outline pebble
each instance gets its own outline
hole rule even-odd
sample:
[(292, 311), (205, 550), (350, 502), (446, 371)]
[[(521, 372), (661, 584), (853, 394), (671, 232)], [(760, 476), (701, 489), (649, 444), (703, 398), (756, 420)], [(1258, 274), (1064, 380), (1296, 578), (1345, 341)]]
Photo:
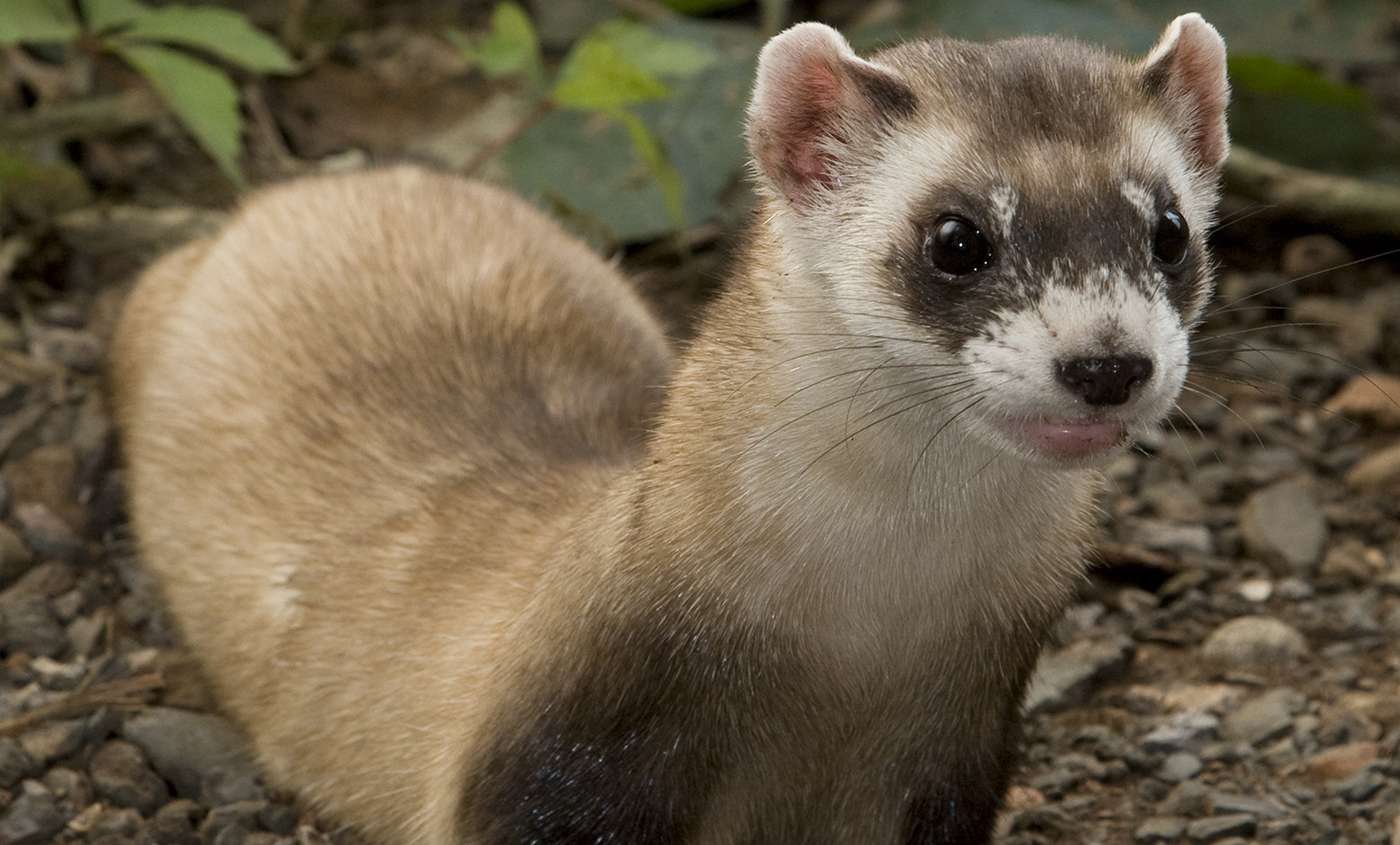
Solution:
[(1158, 519), (1139, 518), (1132, 521), (1128, 526), (1128, 535), (1131, 542), (1155, 551), (1170, 552), (1190, 552), (1206, 555), (1213, 554), (1214, 544), (1209, 528), (1199, 524), (1184, 524)]
[(1386, 373), (1376, 372), (1355, 375), (1335, 394), (1323, 404), (1322, 411), (1371, 423), (1379, 427), (1388, 428), (1400, 428), (1400, 377)]
[(1027, 711), (1068, 706), (1076, 702), (1093, 682), (1121, 670), (1126, 666), (1134, 648), (1134, 640), (1124, 635), (1109, 635), (1103, 637), (1082, 639), (1061, 650), (1041, 656), (1025, 697), (1024, 706)]
[(36, 358), (58, 364), (83, 373), (93, 373), (99, 369), (104, 356), (102, 344), (95, 334), (87, 330), (53, 326), (35, 325), (30, 333), (29, 342), (30, 353)]
[(7, 525), (0, 523), (0, 588), (7, 587), (29, 570), (33, 560), (33, 555), (16, 532)]
[(1307, 654), (1307, 641), (1301, 632), (1286, 623), (1269, 616), (1245, 616), (1228, 621), (1211, 633), (1201, 646), (1201, 655), (1205, 660), (1227, 666), (1251, 668), (1284, 666), (1297, 661)]
[(1260, 819), (1280, 819), (1289, 815), (1290, 810), (1271, 800), (1233, 794), (1221, 791), (1211, 790), (1209, 794), (1215, 815), (1248, 814)]
[(1306, 707), (1307, 697), (1292, 687), (1279, 687), (1264, 693), (1242, 705), (1239, 709), (1225, 717), (1221, 724), (1221, 734), (1225, 739), (1256, 745), (1287, 733), (1292, 729), (1294, 717)]
[(89, 763), (89, 772), (98, 795), (120, 807), (134, 808), (144, 815), (150, 815), (169, 799), (169, 792), (165, 781), (151, 769), (141, 751), (131, 743), (119, 740), (110, 740), (100, 748)]
[(1187, 749), (1198, 748), (1216, 737), (1221, 721), (1210, 713), (1188, 712), (1175, 715), (1167, 724), (1156, 727), (1144, 737), (1142, 743), (1144, 750), (1150, 753), (1172, 753)]
[(80, 562), (85, 556), (85, 546), (72, 527), (47, 506), (38, 502), (30, 502), (15, 505), (14, 513), (21, 526), (21, 533), (25, 543), (33, 550), (63, 562), (72, 564)]
[(1308, 758), (1306, 765), (1310, 775), (1320, 780), (1342, 780), (1363, 769), (1377, 759), (1379, 752), (1379, 745), (1375, 742), (1356, 742), (1323, 750)]
[(1134, 833), (1134, 844), (1139, 845), (1159, 845), (1159, 843), (1170, 843), (1179, 841), (1185, 834), (1188, 823), (1188, 819), (1172, 816), (1159, 816), (1147, 820), (1140, 825)]
[(157, 810), (151, 820), (150, 831), (153, 838), (161, 845), (201, 845), (197, 829), (203, 818), (203, 811), (199, 805), (188, 799), (176, 799)]
[(1169, 755), (1163, 762), (1156, 773), (1157, 778), (1174, 784), (1189, 780), (1201, 772), (1204, 767), (1202, 760), (1194, 754), (1184, 751), (1178, 751)]
[(1310, 572), (1320, 560), (1328, 535), (1326, 522), (1310, 480), (1289, 479), (1255, 492), (1246, 499), (1239, 512), (1239, 527), (1247, 550), (1262, 561), (1276, 567), (1279, 575), (1292, 575)]
[(48, 599), (38, 595), (25, 595), (0, 601), (0, 616), (3, 620), (3, 635), (0, 639), (0, 650), (9, 653), (20, 652), (31, 656), (58, 657), (68, 649), (68, 641), (66, 631), (54, 613)]
[(1238, 836), (1248, 837), (1254, 834), (1257, 824), (1256, 818), (1248, 814), (1230, 814), (1195, 820), (1189, 823), (1186, 830), (1187, 839), (1193, 843), (1213, 843), (1226, 838)]
[(27, 779), (22, 785), (20, 793), (4, 810), (0, 818), (0, 843), (7, 845), (36, 845), (48, 841), (62, 829), (68, 820), (60, 808), (52, 791), (39, 782)]
[(46, 765), (60, 758), (68, 756), (81, 748), (85, 738), (86, 720), (82, 719), (48, 721), (26, 732), (19, 737), (19, 742), (27, 754), (42, 765)]
[(1351, 803), (1360, 803), (1368, 800), (1385, 786), (1387, 781), (1385, 775), (1372, 766), (1359, 771), (1345, 779), (1328, 787), (1330, 793)]
[(27, 752), (19, 741), (11, 737), (0, 737), (0, 789), (10, 789), (23, 779), (37, 773), (40, 764)]
[(244, 737), (233, 724), (218, 716), (166, 707), (150, 707), (126, 721), (121, 730), (122, 737), (142, 750), (156, 771), (170, 782), (178, 796), (194, 799), (200, 796), (203, 777), (217, 766), (246, 773), (249, 778), (256, 778), (256, 771), (246, 754)]
[(1369, 455), (1356, 463), (1344, 476), (1344, 482), (1351, 490), (1362, 493), (1379, 492), (1393, 492), (1400, 489), (1400, 444), (1396, 444)]
[(1249, 601), (1255, 603), (1261, 603), (1266, 601), (1273, 595), (1274, 585), (1270, 579), (1254, 578), (1242, 582), (1237, 589), (1239, 595)]

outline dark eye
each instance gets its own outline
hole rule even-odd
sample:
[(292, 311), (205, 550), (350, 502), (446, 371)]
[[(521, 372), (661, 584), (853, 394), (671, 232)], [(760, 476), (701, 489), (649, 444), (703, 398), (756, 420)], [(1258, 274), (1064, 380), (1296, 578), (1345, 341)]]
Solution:
[(993, 259), (990, 242), (976, 226), (964, 218), (957, 216), (946, 216), (937, 221), (926, 238), (925, 251), (928, 258), (939, 271), (954, 276), (961, 276), (969, 274), (988, 266)]
[(1185, 220), (1176, 208), (1168, 208), (1162, 214), (1158, 221), (1154, 235), (1153, 254), (1156, 259), (1167, 266), (1177, 266), (1185, 259), (1189, 245), (1189, 230)]

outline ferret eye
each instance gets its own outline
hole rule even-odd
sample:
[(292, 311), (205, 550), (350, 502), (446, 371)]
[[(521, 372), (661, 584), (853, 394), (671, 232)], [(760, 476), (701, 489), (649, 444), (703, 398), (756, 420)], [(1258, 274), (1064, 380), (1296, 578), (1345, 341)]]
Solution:
[(1153, 256), (1164, 265), (1171, 266), (1179, 265), (1185, 259), (1189, 245), (1189, 230), (1185, 220), (1177, 209), (1170, 207), (1161, 214), (1154, 235)]
[(993, 257), (991, 245), (987, 238), (973, 223), (962, 217), (950, 215), (939, 219), (928, 233), (924, 246), (926, 255), (937, 270), (955, 276), (963, 276), (982, 269), (991, 264)]

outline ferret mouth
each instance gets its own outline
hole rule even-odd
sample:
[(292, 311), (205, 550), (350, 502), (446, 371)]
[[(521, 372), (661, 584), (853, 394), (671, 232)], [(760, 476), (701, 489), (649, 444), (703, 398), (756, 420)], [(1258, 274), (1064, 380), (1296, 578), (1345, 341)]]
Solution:
[(1094, 417), (1074, 418), (1046, 415), (1036, 417), (1002, 420), (1000, 427), (1005, 435), (1023, 448), (1040, 457), (1058, 461), (1077, 461), (1104, 457), (1128, 441), (1129, 434), (1127, 424), (1120, 419)]

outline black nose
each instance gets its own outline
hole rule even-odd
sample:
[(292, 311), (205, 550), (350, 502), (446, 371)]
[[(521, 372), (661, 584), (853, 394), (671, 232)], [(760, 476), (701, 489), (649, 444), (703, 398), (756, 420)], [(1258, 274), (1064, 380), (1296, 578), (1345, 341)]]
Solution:
[(1121, 405), (1129, 400), (1137, 386), (1151, 377), (1154, 368), (1150, 358), (1139, 356), (1079, 358), (1056, 363), (1056, 378), (1073, 394), (1093, 406)]

